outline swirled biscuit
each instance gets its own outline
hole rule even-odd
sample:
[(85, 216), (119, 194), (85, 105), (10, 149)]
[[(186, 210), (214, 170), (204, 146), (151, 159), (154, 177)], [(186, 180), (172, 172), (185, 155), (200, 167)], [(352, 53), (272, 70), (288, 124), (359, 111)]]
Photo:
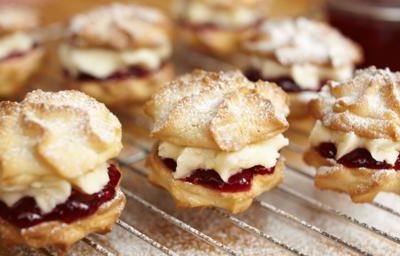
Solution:
[(311, 147), (305, 155), (305, 161), (318, 169), (315, 179), (316, 186), (323, 189), (330, 189), (348, 193), (354, 202), (371, 202), (377, 194), (382, 191), (400, 193), (399, 186), (400, 177), (398, 173), (399, 168), (398, 161), (400, 146), (399, 128), (400, 74), (386, 69), (378, 69), (373, 67), (357, 71), (355, 77), (343, 82), (329, 82), (316, 99), (311, 102), (311, 108), (318, 121), (314, 127), (310, 137)]
[(159, 140), (155, 145), (147, 163), (153, 168), (149, 178), (152, 182), (169, 190), (179, 206), (186, 207), (202, 207), (213, 206), (225, 208), (235, 212), (243, 211), (249, 207), (254, 197), (272, 188), (282, 181), (283, 173), (283, 162), (278, 151), (289, 143), (282, 133), (288, 126), (286, 118), (289, 112), (287, 95), (273, 83), (261, 82), (254, 83), (249, 81), (239, 71), (218, 72), (195, 71), (170, 82), (156, 92), (146, 106), (146, 111), (154, 119), (154, 126), (150, 135)]
[(173, 66), (170, 60), (172, 52), (172, 34), (171, 24), (167, 16), (155, 9), (133, 4), (110, 4), (76, 16), (70, 20), (68, 28), (68, 36), (59, 48), (59, 54), (69, 85), (74, 89), (78, 89), (113, 107), (118, 106), (126, 107), (126, 104), (143, 102), (149, 98), (155, 89), (174, 76)]
[(68, 30), (71, 35), (70, 38), (72, 44), (81, 47), (98, 47), (111, 48), (121, 50), (126, 49), (146, 47), (151, 48), (166, 44), (170, 42), (171, 25), (167, 17), (158, 10), (138, 5), (128, 4), (120, 4), (116, 4), (108, 5), (99, 7), (89, 12), (75, 16), (70, 22)]
[(154, 120), (154, 127), (151, 132), (152, 136), (178, 145), (208, 148), (227, 151), (236, 151), (251, 143), (270, 138), (284, 131), (288, 126), (285, 116), (289, 113), (287, 104), (288, 100), (286, 94), (273, 83), (263, 82), (251, 83), (239, 71), (221, 72), (216, 73), (196, 70), (189, 74), (185, 75), (167, 84), (158, 91), (147, 104), (147, 111)]
[(289, 121), (293, 127), (299, 128), (310, 121), (311, 115), (307, 106), (310, 100), (316, 97), (317, 93), (328, 80), (342, 81), (352, 77), (355, 65), (362, 61), (362, 53), (361, 48), (334, 28), (324, 23), (303, 18), (281, 18), (283, 19), (268, 20), (264, 21), (253, 36), (242, 42), (242, 52), (246, 60), (244, 67), (246, 75), (252, 80), (261, 79), (267, 81), (275, 82), (285, 90), (290, 95), (291, 109)]
[(37, 29), (40, 24), (40, 16), (34, 9), (24, 6), (13, 4), (0, 5), (0, 98), (6, 99), (13, 98), (22, 92), (27, 81), (38, 69), (44, 54), (44, 50), (37, 38), (32, 34), (32, 30)]
[(361, 137), (372, 139), (389, 139), (395, 141), (400, 140), (400, 116), (399, 118), (400, 106), (399, 88), (400, 82), (400, 73), (387, 70), (377, 69), (373, 67), (367, 69), (358, 71), (353, 79), (350, 79), (341, 83), (331, 82), (326, 86), (320, 94), (319, 98), (311, 102), (311, 108), (316, 117), (320, 120), (325, 127), (334, 130), (346, 132), (353, 132)]
[(109, 230), (119, 215), (125, 203), (125, 199), (118, 187), (120, 176), (118, 169), (107, 161), (117, 156), (122, 147), (121, 140), (121, 125), (117, 118), (102, 104), (82, 93), (76, 91), (46, 92), (37, 90), (28, 94), (21, 103), (4, 101), (0, 103), (0, 160), (2, 164), (0, 168), (0, 234), (4, 243), (23, 244), (37, 248), (47, 246), (65, 250), (78, 240), (93, 232), (104, 232)]
[(193, 47), (211, 54), (223, 57), (229, 57), (230, 54), (235, 54), (239, 48), (240, 42), (253, 34), (260, 21), (265, 19), (267, 4), (262, 0), (222, 0), (214, 1), (204, 0), (200, 1), (190, 0), (176, 0), (174, 6), (174, 10), (177, 21), (179, 25), (179, 32), (184, 41)]

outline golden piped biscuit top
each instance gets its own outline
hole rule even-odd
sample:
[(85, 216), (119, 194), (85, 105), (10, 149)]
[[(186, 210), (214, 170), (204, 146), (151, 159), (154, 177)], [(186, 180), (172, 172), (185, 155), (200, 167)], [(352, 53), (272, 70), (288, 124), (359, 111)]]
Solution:
[(151, 133), (157, 139), (179, 145), (213, 149), (225, 151), (237, 151), (247, 145), (270, 138), (286, 130), (288, 126), (286, 118), (289, 112), (287, 95), (275, 84), (261, 81), (254, 83), (246, 79), (239, 71), (219, 72), (208, 72), (200, 70), (196, 70), (168, 83), (158, 91), (146, 105), (146, 111), (154, 120), (154, 126)]
[(122, 147), (121, 140), (121, 125), (117, 118), (102, 104), (80, 92), (74, 91), (65, 91), (54, 93), (37, 90), (28, 94), (21, 103), (13, 102), (0, 102), (0, 160), (2, 164), (0, 170), (0, 183), (4, 186), (25, 186), (27, 182), (32, 182), (49, 175), (73, 182), (82, 176), (93, 171), (100, 165), (105, 163), (111, 158), (117, 156)]
[(118, 3), (99, 7), (87, 13), (78, 15), (71, 20), (69, 26), (70, 40), (73, 45), (84, 47), (98, 47), (111, 48), (119, 50), (129, 49), (141, 47), (159, 47), (169, 43), (171, 35), (171, 26), (170, 22), (166, 16), (158, 10), (148, 7), (131, 4), (119, 4)]
[(255, 35), (243, 43), (243, 50), (248, 53), (261, 56), (267, 56), (274, 59), (281, 64), (288, 66), (299, 64), (311, 64), (335, 67), (346, 65), (352, 65), (361, 61), (362, 57), (361, 48), (356, 44), (342, 35), (339, 31), (326, 24), (304, 18), (282, 18), (284, 19), (267, 20), (262, 23)]
[(323, 89), (318, 98), (311, 102), (311, 108), (315, 116), (320, 120), (324, 126), (334, 130), (346, 132), (354, 132), (360, 137), (372, 139), (390, 139), (394, 141), (400, 141), (400, 72), (392, 72), (388, 69), (378, 69), (374, 67), (357, 71), (354, 78), (348, 80), (340, 83), (331, 81)]
[(29, 7), (12, 4), (8, 4), (6, 5), (0, 5), (0, 35), (3, 34), (19, 31), (24, 31), (33, 29), (39, 26), (40, 20), (39, 15), (34, 9)]

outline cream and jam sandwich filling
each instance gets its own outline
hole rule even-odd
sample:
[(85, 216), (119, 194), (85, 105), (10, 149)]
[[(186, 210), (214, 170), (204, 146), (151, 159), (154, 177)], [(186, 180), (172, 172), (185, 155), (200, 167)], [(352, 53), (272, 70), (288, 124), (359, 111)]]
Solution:
[(251, 183), (254, 175), (266, 175), (273, 174), (275, 166), (280, 156), (279, 150), (288, 144), (288, 140), (281, 134), (264, 141), (246, 146), (240, 150), (235, 152), (227, 152), (210, 149), (206, 149), (193, 147), (185, 147), (179, 146), (166, 142), (162, 142), (158, 148), (158, 155), (171, 170), (174, 178), (222, 191), (227, 192), (247, 191), (251, 189)]
[[(8, 204), (0, 201), (0, 217), (11, 223), (19, 228), (28, 228), (45, 222), (54, 221), (60, 221), (66, 223), (71, 223), (75, 221), (89, 216), (93, 214), (104, 204), (111, 201), (118, 194), (116, 189), (121, 177), (119, 170), (114, 165), (110, 164), (108, 167), (108, 182), (97, 192), (90, 194), (83, 193), (76, 189), (72, 189), (66, 201), (58, 204), (48, 212), (43, 212), (43, 210), (38, 204), (36, 200), (44, 199), (39, 196), (32, 197), (30, 196), (25, 196), (12, 204), (8, 203)], [(58, 183), (49, 183), (45, 184), (55, 185)], [(53, 194), (57, 190), (53, 188)], [(52, 191), (50, 188), (48, 192)]]
[(5, 5), (0, 7), (0, 61), (3, 61), (23, 56), (38, 47), (38, 42), (31, 33), (31, 31), (39, 26), (40, 22), (38, 13), (34, 10), (30, 8), (16, 5)]
[(239, 71), (221, 72), (216, 73), (197, 70), (170, 82), (156, 92), (146, 106), (146, 111), (155, 120), (151, 135), (158, 140), (148, 161), (152, 169), (149, 180), (168, 189), (180, 205), (189, 207), (204, 206), (216, 206), (226, 208), (236, 212), (247, 208), (255, 196), (270, 189), (282, 180), (283, 164), (279, 151), (289, 142), (281, 133), (289, 127), (285, 116), (289, 113), (286, 94), (275, 84), (260, 81), (256, 83), (249, 81)]
[(158, 70), (169, 61), (171, 55), (170, 26), (167, 18), (160, 12), (154, 9), (135, 5), (112, 4), (107, 6), (99, 7), (87, 13), (76, 16), (71, 21), (69, 27), (69, 38), (60, 48), (60, 57), (65, 69), (68, 74), (79, 80), (99, 80), (122, 79), (129, 77), (141, 77), (149, 75)]
[(176, 19), (179, 26), (180, 35), (187, 44), (194, 48), (210, 54), (225, 58), (232, 54), (236, 54), (239, 48), (241, 41), (253, 34), (256, 28), (267, 15), (265, 0), (218, 0), (214, 1), (208, 0), (175, 0), (173, 8)]
[(311, 133), (310, 142), (312, 144), (322, 157), (333, 160), (349, 168), (366, 168), (379, 170), (382, 169), (389, 169), (400, 170), (400, 161), (399, 159), (400, 143), (389, 139), (372, 139), (360, 137), (353, 132), (332, 131), (322, 125), (320, 121), (318, 121)]
[[(39, 47), (38, 43), (30, 36), (28, 34), (21, 32), (16, 32), (9, 35), (0, 36), (0, 62), (10, 60), (17, 58), (22, 57), (27, 54)], [(1, 8), (0, 10), (0, 16), (1, 14)]]
[(165, 15), (156, 9), (132, 4), (121, 4), (117, 3), (99, 7), (91, 11), (72, 17), (68, 27), (68, 37), (59, 48), (59, 56), (65, 72), (66, 78), (71, 87), (81, 90), (107, 105), (120, 105), (125, 107), (127, 104), (141, 102), (148, 99), (156, 88), (173, 77), (173, 66), (171, 61), (172, 47), (172, 28), (171, 23)]
[(34, 30), (39, 28), (40, 20), (39, 14), (34, 9), (24, 6), (13, 4), (5, 4), (0, 6), (0, 97), (5, 98), (13, 97), (20, 92), (20, 90), (30, 76), (39, 68), (44, 52), (44, 50), (39, 39), (34, 35)]
[(243, 49), (248, 59), (248, 64), (246, 73), (249, 79), (254, 80), (262, 79), (275, 82), (287, 92), (291, 93), (312, 92), (317, 92), (327, 80), (334, 80), (339, 81), (347, 79), (352, 76), (355, 65), (361, 61), (362, 57), (360, 49), (357, 45), (342, 35), (335, 29), (326, 24), (304, 18), (290, 19), (291, 18), (283, 19), (269, 20), (260, 25), (257, 34), (247, 40), (243, 44)]
[(399, 118), (397, 107), (399, 101), (400, 73), (394, 73), (387, 69), (379, 69), (371, 68), (357, 71), (355, 77), (340, 83), (336, 82), (331, 82), (320, 92), (319, 97), (311, 102), (312, 110), (318, 120), (313, 129), (310, 136), (311, 149), (305, 155), (305, 161), (317, 168), (316, 185), (322, 188), (333, 189), (350, 193), (354, 201), (371, 201), (379, 191), (387, 191), (399, 193), (400, 176), (396, 173), (400, 168), (399, 153), (400, 149), (399, 134)]
[(28, 94), (22, 102), (0, 102), (0, 158), (2, 163), (0, 171), (0, 218), (14, 226), (23, 229), (54, 221), (68, 224), (93, 216), (100, 209), (123, 197), (118, 188), (120, 173), (116, 166), (108, 162), (121, 151), (121, 125), (116, 117), (102, 104), (80, 92), (72, 91), (65, 91), (54, 93), (37, 90)]

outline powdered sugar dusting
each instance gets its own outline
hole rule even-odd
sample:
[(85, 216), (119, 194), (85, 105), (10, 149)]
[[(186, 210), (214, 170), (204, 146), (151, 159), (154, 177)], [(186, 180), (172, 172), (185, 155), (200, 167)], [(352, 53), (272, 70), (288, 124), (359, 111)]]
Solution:
[[(94, 132), (101, 140), (107, 143), (113, 142), (115, 138), (115, 129), (121, 129), (121, 125), (117, 118), (108, 110), (104, 104), (99, 102), (83, 93), (76, 91), (62, 91), (55, 93), (37, 90), (28, 94), (22, 104), (39, 104), (46, 111), (51, 111), (54, 107), (58, 109), (63, 109), (72, 108), (73, 110), (82, 114), (81, 124), (79, 125), (83, 130), (85, 126), (84, 122), (88, 122), (90, 124), (88, 128)], [(59, 125), (65, 125), (65, 123), (59, 123)]]
[(380, 170), (375, 172), (372, 176), (372, 180), (376, 182), (378, 182), (382, 180), (384, 178), (390, 176), (392, 177), (397, 175), (397, 174), (396, 170), (392, 169), (383, 169), (385, 170)]
[(347, 132), (354, 131), (358, 136), (373, 139), (390, 139), (394, 141), (400, 141), (400, 72), (392, 72), (388, 69), (378, 69), (374, 67), (367, 68), (369, 69), (358, 70), (353, 78), (340, 83), (329, 82), (328, 85), (321, 92), (318, 99), (314, 100), (313, 107), (321, 120), (324, 126), (337, 130)]
[[(317, 175), (324, 176), (324, 175), (328, 175), (336, 172), (343, 171), (344, 166), (341, 165), (332, 160), (328, 161), (332, 162), (332, 166), (322, 166), (318, 168), (317, 169)], [(397, 175), (397, 174), (396, 170), (392, 169), (379, 169), (381, 170), (376, 170), (371, 177), (373, 182), (379, 182), (383, 178), (389, 176)], [(362, 172), (366, 172), (369, 170), (365, 168), (358, 168), (357, 171)]]
[[(197, 70), (168, 83), (156, 93), (148, 104), (151, 114), (155, 118), (155, 123), (152, 131), (157, 137), (159, 133), (161, 139), (170, 139), (169, 143), (188, 146), (212, 148), (217, 144), (220, 149), (228, 151), (236, 151), (247, 144), (256, 142), (253, 140), (265, 140), (271, 137), (262, 136), (273, 136), (287, 128), (287, 122), (285, 116), (288, 112), (287, 97), (276, 85), (265, 82), (254, 83), (249, 81), (239, 71), (219, 72), (209, 72)], [(172, 137), (181, 138), (180, 142), (175, 141)]]
[(328, 175), (332, 173), (336, 172), (340, 170), (341, 169), (336, 166), (331, 166), (333, 167), (327, 166), (322, 166), (318, 168), (317, 169), (317, 174), (320, 175)]
[[(116, 189), (116, 193), (113, 199), (101, 205), (102, 206), (98, 209), (106, 209), (110, 207), (112, 205), (117, 201), (121, 200), (125, 196), (122, 191), (118, 186)], [(122, 212), (122, 211), (125, 206), (124, 204), (118, 204), (118, 209), (115, 209), (116, 212)]]
[(245, 48), (251, 52), (263, 54), (273, 54), (278, 61), (284, 65), (290, 65), (306, 63), (327, 64), (337, 67), (345, 65), (353, 64), (361, 59), (360, 49), (352, 42), (339, 33), (337, 30), (325, 24), (303, 18), (296, 19), (282, 19), (266, 21), (261, 25), (259, 33), (244, 44)]
[(99, 7), (89, 12), (75, 16), (71, 21), (69, 26), (69, 30), (73, 36), (73, 40), (77, 41), (81, 40), (88, 44), (102, 45), (101, 44), (121, 49), (129, 47), (135, 42), (141, 42), (145, 44), (164, 44), (169, 42), (169, 36), (168, 32), (169, 26), (169, 22), (166, 16), (156, 9), (132, 4), (124, 4), (117, 3)]
[(77, 32), (88, 25), (103, 26), (112, 25), (112, 21), (119, 23), (126, 18), (125, 22), (129, 22), (129, 19), (138, 19), (143, 20), (149, 22), (156, 23), (161, 22), (165, 20), (165, 16), (161, 12), (156, 9), (150, 8), (132, 4), (128, 5), (118, 3), (117, 3), (106, 6), (101, 6), (86, 14), (77, 15), (71, 22), (70, 28), (73, 32)]

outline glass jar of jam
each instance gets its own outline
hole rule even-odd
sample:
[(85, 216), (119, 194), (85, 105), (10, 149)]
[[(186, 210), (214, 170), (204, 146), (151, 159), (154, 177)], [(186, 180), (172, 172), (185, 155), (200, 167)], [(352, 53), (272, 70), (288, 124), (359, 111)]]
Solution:
[(374, 65), (381, 68), (389, 67), (394, 71), (400, 71), (400, 0), (327, 0), (327, 13), (329, 22), (343, 32), (344, 34), (360, 44), (363, 48), (365, 56), (365, 61), (362, 66), (367, 66)]

